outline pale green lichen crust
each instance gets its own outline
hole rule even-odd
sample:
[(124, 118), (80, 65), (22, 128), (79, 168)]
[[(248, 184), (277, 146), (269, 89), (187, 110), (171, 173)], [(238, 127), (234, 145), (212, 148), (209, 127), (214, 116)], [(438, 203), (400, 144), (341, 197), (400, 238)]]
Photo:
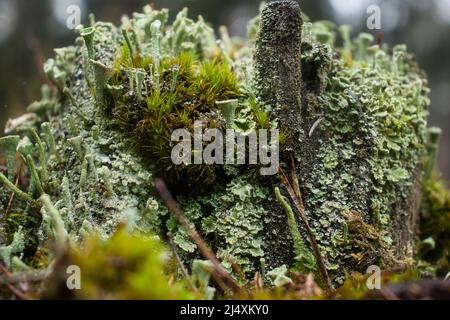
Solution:
[[(318, 239), (328, 259), (328, 269), (338, 271), (344, 265), (363, 270), (370, 264), (393, 265), (408, 265), (414, 257), (415, 233), (419, 199), (414, 194), (420, 187), (422, 162), (426, 140), (426, 128), (429, 102), (427, 80), (412, 56), (407, 53), (405, 46), (397, 46), (391, 49), (373, 44), (373, 36), (361, 33), (353, 42), (349, 42), (349, 29), (343, 26), (339, 30), (344, 40), (344, 48), (333, 49), (336, 34), (333, 25), (319, 24), (304, 24), (303, 61), (306, 68), (317, 68), (316, 79), (309, 79), (316, 83), (307, 91), (303, 141), (306, 161), (302, 175), (306, 205)], [(356, 220), (360, 219), (377, 232), (371, 237), (365, 228), (351, 229)], [(312, 131), (313, 127), (316, 120), (320, 121), (319, 127)], [(405, 237), (398, 240), (400, 234)]]
[[(197, 249), (153, 194), (152, 182), (156, 175), (167, 174), (174, 186), (178, 179), (189, 184), (178, 184), (178, 201), (188, 217), (223, 261), (230, 268), (230, 256), (246, 273), (288, 265), (302, 271), (314, 270), (309, 244), (301, 226), (286, 206), (277, 213), (272, 209), (279, 206), (274, 191), (274, 184), (258, 177), (254, 168), (233, 166), (173, 169), (166, 160), (171, 145), (166, 133), (181, 127), (191, 129), (194, 118), (199, 117), (213, 127), (223, 128), (226, 122), (216, 102), (237, 98), (239, 105), (232, 127), (244, 132), (254, 128), (277, 126), (274, 107), (260, 104), (255, 88), (259, 82), (253, 71), (252, 55), (259, 18), (252, 21), (249, 28), (249, 40), (230, 39), (225, 29), (221, 29), (221, 37), (217, 39), (212, 29), (200, 18), (196, 21), (189, 19), (185, 10), (178, 14), (172, 25), (168, 25), (168, 10), (156, 11), (147, 6), (143, 12), (124, 19), (120, 29), (109, 23), (98, 22), (87, 28), (81, 28), (75, 46), (55, 50), (56, 56), (44, 65), (54, 88), (44, 87), (42, 100), (31, 104), (28, 116), (12, 124), (9, 131), (19, 136), (8, 140), (8, 160), (15, 156), (15, 145), (31, 175), (28, 194), (34, 200), (47, 193), (61, 216), (70, 241), (80, 241), (86, 234), (97, 232), (106, 239), (122, 222), (128, 222), (129, 228), (143, 234), (154, 233), (164, 236), (169, 230), (182, 258), (188, 262), (199, 257)], [(301, 49), (302, 85), (301, 138), (302, 150), (296, 155), (302, 166), (301, 181), (307, 214), (333, 279), (340, 283), (347, 271), (363, 269), (373, 263), (396, 264), (414, 256), (413, 234), (403, 243), (393, 235), (393, 230), (410, 212), (409, 197), (420, 178), (420, 165), (425, 141), (427, 109), (429, 103), (427, 81), (404, 46), (389, 47), (373, 45), (371, 36), (364, 33), (351, 42), (348, 27), (339, 28), (345, 45), (338, 47), (334, 44), (338, 37), (334, 25), (325, 22), (311, 23), (304, 15)], [(15, 224), (8, 225), (9, 236), (1, 250), (3, 256), (20, 255), (17, 236), (11, 246), (13, 232), (29, 232), (37, 227), (39, 232), (34, 248), (45, 246), (54, 233), (49, 213), (42, 209), (42, 217), (34, 202), (16, 196), (12, 211), (36, 219), (21, 229)], [(0, 184), (2, 206), (8, 201), (6, 184)], [(301, 234), (291, 232), (296, 222)], [(22, 259), (32, 264), (32, 253)], [(203, 181), (209, 187), (199, 189)]]

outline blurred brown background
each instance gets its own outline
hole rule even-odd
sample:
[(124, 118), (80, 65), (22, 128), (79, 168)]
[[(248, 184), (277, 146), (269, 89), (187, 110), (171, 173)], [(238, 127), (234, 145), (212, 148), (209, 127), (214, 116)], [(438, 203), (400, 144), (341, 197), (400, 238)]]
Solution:
[[(67, 8), (72, 5), (77, 5), (81, 10), (81, 23), (86, 24), (89, 12), (94, 12), (98, 20), (107, 20), (119, 24), (122, 13), (130, 14), (141, 9), (145, 4), (151, 3), (157, 8), (168, 7), (171, 11), (171, 16), (184, 7), (190, 7), (190, 16), (195, 17), (200, 14), (216, 28), (221, 25), (228, 26), (232, 35), (245, 36), (247, 21), (257, 14), (260, 0), (228, 0), (224, 1), (202, 0), (163, 0), (157, 1), (129, 0), (0, 0), (0, 136), (8, 118), (20, 115), (31, 102), (40, 98), (40, 87), (44, 80), (42, 73), (42, 63), (52, 55), (52, 49), (72, 44), (75, 37), (74, 32), (65, 26), (68, 17)], [(406, 43), (411, 51), (415, 53), (421, 65), (428, 74), (432, 91), (432, 103), (430, 124), (441, 127), (444, 131), (440, 149), (439, 166), (445, 178), (450, 180), (450, 15), (450, 0), (428, 0), (424, 1), (410, 0), (313, 0), (301, 2), (302, 9), (314, 20), (325, 19), (341, 24), (353, 25), (355, 33), (362, 31), (369, 32), (366, 27), (367, 7), (373, 4), (379, 5), (381, 9), (383, 39), (390, 44)]]

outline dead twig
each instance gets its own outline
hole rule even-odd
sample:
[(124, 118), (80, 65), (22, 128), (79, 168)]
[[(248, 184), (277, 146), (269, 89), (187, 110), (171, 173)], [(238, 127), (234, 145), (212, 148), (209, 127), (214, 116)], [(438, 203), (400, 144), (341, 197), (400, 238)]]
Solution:
[(33, 298), (27, 294), (17, 289), (13, 284), (17, 284), (25, 281), (18, 281), (18, 278), (17, 278), (8, 271), (7, 268), (2, 265), (0, 265), (0, 271), (6, 275), (3, 280), (0, 276), (0, 285), (4, 285), (17, 297), (22, 300), (33, 300)]
[(193, 291), (197, 293), (198, 293), (198, 289), (197, 288), (194, 284), (191, 277), (190, 276), (179, 255), (177, 251), (176, 246), (173, 240), (171, 233), (169, 232), (167, 235), (168, 241), (176, 260), (181, 272), (186, 280), (187, 280), (188, 284)]
[(155, 181), (155, 188), (157, 193), (172, 215), (185, 230), (197, 246), (201, 254), (212, 263), (214, 269), (212, 273), (212, 276), (219, 286), (226, 292), (226, 287), (230, 288), (235, 294), (240, 292), (241, 289), (224, 267), (222, 265), (212, 250), (208, 246), (204, 240), (179, 208), (176, 202), (172, 196), (165, 183), (162, 179), (158, 178)]
[(248, 283), (248, 281), (244, 273), (241, 268), (234, 260), (230, 255), (229, 257), (228, 255), (227, 260), (230, 264), (233, 271), (234, 272), (238, 275), (239, 275), (240, 279), (245, 283)]
[(264, 288), (264, 283), (261, 274), (262, 273), (256, 272), (254, 277), (253, 284), (256, 292), (257, 291), (262, 291)]
[(308, 238), (312, 248), (313, 254), (315, 258), (323, 281), (326, 289), (327, 293), (331, 293), (333, 291), (333, 287), (327, 269), (326, 269), (324, 260), (317, 242), (309, 223), (308, 219), (305, 213), (305, 209), (301, 193), (300, 186), (297, 175), (295, 171), (295, 162), (292, 157), (291, 173), (292, 185), (282, 168), (280, 166), (279, 172), (282, 183), (286, 189), (291, 199), (294, 204), (294, 206), (302, 221), (306, 230)]
[(303, 201), (300, 187), (299, 182), (296, 171), (295, 159), (292, 153), (291, 152), (290, 158), (291, 162), (290, 173), (292, 186), (294, 191), (297, 198), (300, 202), (303, 207)]
[(45, 270), (46, 271), (37, 271), (20, 273), (4, 277), (0, 276), (0, 286), (3, 285), (10, 284), (27, 283), (38, 283), (43, 281), (48, 277), (49, 273), (49, 272)]

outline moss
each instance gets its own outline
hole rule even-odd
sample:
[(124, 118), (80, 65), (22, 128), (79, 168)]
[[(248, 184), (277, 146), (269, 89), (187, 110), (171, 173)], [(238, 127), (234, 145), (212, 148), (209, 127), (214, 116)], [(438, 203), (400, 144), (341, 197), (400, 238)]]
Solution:
[(125, 230), (121, 229), (111, 237), (107, 242), (93, 235), (86, 240), (82, 248), (71, 250), (67, 261), (68, 265), (74, 265), (79, 266), (82, 273), (81, 280), (81, 290), (76, 290), (76, 299), (150, 299), (155, 300), (165, 299), (174, 300), (199, 298), (194, 294), (186, 289), (186, 284), (181, 281), (170, 283), (170, 263), (170, 256), (164, 246), (158, 238), (153, 236), (138, 237), (127, 234)]
[(450, 260), (450, 192), (445, 182), (439, 179), (437, 174), (433, 173), (427, 181), (425, 181), (423, 189), (424, 191), (422, 205), (422, 210), (421, 239), (422, 239), (421, 252), (422, 257), (434, 267), (440, 276), (445, 276), (450, 268), (449, 262)]
[[(237, 80), (229, 65), (218, 58), (201, 60), (196, 57), (197, 53), (190, 48), (172, 55), (161, 47), (161, 58), (154, 64), (154, 58), (150, 58), (146, 61), (151, 67), (140, 64), (134, 64), (133, 68), (127, 67), (127, 51), (121, 48), (114, 64), (116, 73), (112, 77), (112, 85), (122, 84), (120, 92), (115, 92), (114, 104), (107, 112), (112, 115), (111, 121), (121, 129), (130, 132), (129, 136), (137, 146), (138, 152), (148, 158), (157, 165), (158, 173), (166, 178), (175, 187), (181, 183), (195, 189), (202, 183), (205, 187), (214, 183), (216, 176), (215, 169), (210, 166), (199, 165), (195, 166), (173, 166), (171, 160), (171, 151), (174, 145), (171, 139), (171, 132), (176, 129), (185, 128), (193, 133), (194, 121), (201, 120), (205, 128), (219, 128), (221, 120), (217, 111), (216, 102), (236, 98), (240, 95)], [(142, 80), (137, 82), (135, 78), (135, 66), (139, 70), (136, 74), (142, 74)]]

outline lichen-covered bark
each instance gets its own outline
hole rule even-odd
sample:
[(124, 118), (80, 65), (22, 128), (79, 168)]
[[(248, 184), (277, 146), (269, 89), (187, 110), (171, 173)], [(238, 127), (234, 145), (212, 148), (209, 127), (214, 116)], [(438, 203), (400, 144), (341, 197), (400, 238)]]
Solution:
[[(275, 1), (270, 3), (262, 10), (254, 57), (253, 56), (255, 66), (254, 85), (258, 101), (265, 109), (269, 111), (272, 117), (278, 124), (280, 130), (285, 136), (286, 142), (282, 145), (281, 156), (282, 165), (290, 164), (290, 155), (300, 152), (301, 110), (301, 95), (302, 91), (301, 72), (301, 43), (302, 21), (300, 8), (297, 3), (290, 1)], [(269, 221), (265, 226), (266, 253), (264, 258), (268, 268), (274, 268), (284, 263), (291, 265), (295, 262), (296, 256), (293, 243), (287, 221), (285, 211), (272, 195), (270, 200), (265, 204), (267, 212), (270, 217)], [(276, 183), (276, 177), (271, 179), (270, 185)], [(285, 188), (279, 186), (283, 193)]]
[[(279, 128), (286, 130), (288, 136), (287, 149), (294, 149), (305, 204), (308, 216), (334, 279), (341, 279), (344, 269), (364, 271), (371, 264), (402, 267), (413, 262), (416, 244), (418, 215), (422, 172), (421, 166), (425, 141), (427, 108), (428, 104), (426, 82), (414, 62), (401, 47), (395, 47), (392, 59), (380, 46), (371, 46), (372, 36), (364, 34), (351, 43), (347, 27), (340, 29), (345, 47), (334, 52), (335, 33), (332, 25), (303, 24), (303, 42), (301, 38), (299, 10), (296, 3), (291, 1), (276, 1), (268, 4), (261, 14), (261, 28), (255, 54), (256, 86), (259, 98), (278, 120)], [(280, 229), (279, 224), (275, 222), (267, 228)], [(272, 206), (275, 218), (280, 209)], [(291, 247), (284, 247), (284, 252), (292, 252)], [(282, 246), (275, 246), (275, 251), (280, 251)], [(411, 100), (408, 90), (416, 97)], [(317, 37), (318, 42), (311, 41), (311, 37)], [(284, 163), (290, 163), (284, 154)], [(274, 244), (282, 240), (273, 239)]]
[(301, 70), (301, 43), (302, 21), (300, 8), (297, 2), (290, 1), (274, 1), (268, 3), (262, 12), (260, 29), (254, 57), (255, 65), (255, 87), (260, 103), (270, 110), (273, 117), (278, 120), (280, 128), (286, 135), (286, 142), (283, 147), (283, 153), (292, 152), (298, 152), (301, 127), (301, 95), (302, 91)]

